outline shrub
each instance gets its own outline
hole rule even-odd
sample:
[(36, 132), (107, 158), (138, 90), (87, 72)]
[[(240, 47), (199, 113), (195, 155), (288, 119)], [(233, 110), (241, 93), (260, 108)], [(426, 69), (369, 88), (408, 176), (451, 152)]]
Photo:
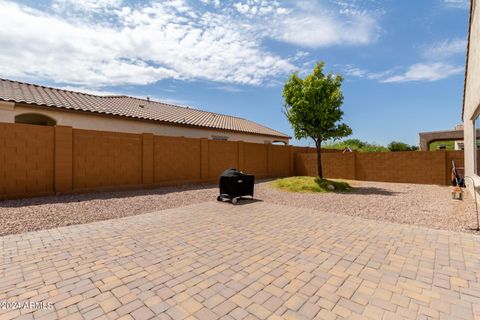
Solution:
[(365, 142), (358, 139), (348, 139), (335, 143), (331, 143), (326, 145), (325, 148), (344, 150), (347, 147), (351, 149), (352, 150), (362, 152), (383, 152), (390, 151), (385, 147), (377, 144)]
[(393, 141), (387, 146), (390, 151), (413, 151), (418, 150), (418, 147), (413, 145), (409, 145), (405, 143), (396, 141)]
[(348, 191), (353, 188), (346, 182), (340, 180), (322, 179), (318, 177), (297, 176), (274, 180), (272, 183), (272, 186), (279, 189), (292, 192), (313, 192), (320, 193), (329, 192)]

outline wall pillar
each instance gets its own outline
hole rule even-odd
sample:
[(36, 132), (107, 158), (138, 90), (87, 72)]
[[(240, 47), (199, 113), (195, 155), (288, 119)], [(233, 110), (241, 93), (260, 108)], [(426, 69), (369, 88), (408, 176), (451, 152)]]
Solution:
[(64, 126), (56, 126), (54, 134), (55, 143), (54, 152), (54, 182), (55, 194), (72, 192), (73, 188), (73, 132), (72, 127)]
[[(449, 176), (450, 175), (452, 166), (451, 163), (448, 163), (448, 154), (447, 150), (442, 150), (443, 152), (442, 158), (443, 164), (442, 168), (443, 170), (443, 176), (445, 180), (444, 181), (446, 185), (450, 185)], [(439, 179), (439, 184), (443, 184), (441, 182), (441, 179)], [(457, 164), (456, 164), (457, 166), (459, 165)]]
[(238, 170), (242, 171), (245, 169), (244, 162), (244, 143), (243, 141), (239, 141), (237, 142), (238, 148)]
[(270, 176), (272, 175), (273, 167), (273, 148), (272, 144), (268, 144), (267, 147), (267, 175)]
[(201, 138), (200, 141), (201, 145), (200, 158), (201, 178), (203, 180), (208, 180), (209, 176), (209, 159), (208, 155), (209, 153), (208, 146), (209, 148), (209, 143), (208, 139), (204, 138)]
[(355, 151), (353, 152), (351, 152), (353, 159), (353, 180), (357, 180), (357, 152)]
[(293, 147), (290, 145), (288, 146), (289, 154), (289, 176), (291, 176), (295, 175), (295, 155)]
[(154, 182), (154, 138), (153, 134), (149, 133), (143, 133), (142, 136), (142, 185), (152, 185)]

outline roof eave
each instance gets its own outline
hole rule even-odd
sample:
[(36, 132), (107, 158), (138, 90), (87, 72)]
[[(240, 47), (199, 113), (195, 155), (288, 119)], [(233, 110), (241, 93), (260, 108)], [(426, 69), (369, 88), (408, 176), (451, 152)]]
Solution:
[(470, 0), (470, 11), (469, 20), (468, 35), (467, 39), (466, 58), (465, 70), (464, 81), (464, 87), (463, 94), (462, 107), (462, 111), (461, 120), (464, 121), (465, 104), (466, 90), (467, 81), (468, 73), (469, 53), (470, 42), (471, 30), (473, 11), (473, 1), (475, 0)]
[(229, 132), (233, 132), (260, 136), (271, 137), (279, 139), (291, 139), (293, 138), (285, 134), (280, 133), (279, 135), (262, 133), (251, 132), (238, 130), (219, 128), (204, 126), (200, 125), (186, 124), (179, 123), (139, 117), (130, 116), (112, 113), (104, 113), (96, 111), (88, 110), (76, 109), (64, 107), (59, 107), (55, 105), (40, 104), (34, 103), (25, 102), (25, 101), (20, 102), (12, 100), (7, 100), (0, 98), (1, 101), (7, 101), (32, 106), (48, 108), (53, 108), (58, 111), (89, 113), (103, 116), (114, 117), (118, 117), (143, 121), (153, 122), (184, 127), (202, 128), (203, 129), (215, 130)]

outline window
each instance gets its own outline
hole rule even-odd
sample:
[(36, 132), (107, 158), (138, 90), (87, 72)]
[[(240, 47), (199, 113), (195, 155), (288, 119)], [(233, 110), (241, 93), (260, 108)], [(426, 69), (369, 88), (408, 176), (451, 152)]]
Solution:
[(15, 116), (15, 123), (29, 124), (33, 125), (50, 126), (55, 126), (57, 122), (53, 119), (47, 116), (41, 114), (29, 113), (27, 114), (23, 114)]

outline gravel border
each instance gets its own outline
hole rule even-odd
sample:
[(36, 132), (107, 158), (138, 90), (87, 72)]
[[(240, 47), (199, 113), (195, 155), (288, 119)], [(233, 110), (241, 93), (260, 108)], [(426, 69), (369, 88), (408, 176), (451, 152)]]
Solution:
[[(468, 232), (475, 232), (469, 229), (476, 226), (475, 209), (472, 197), (466, 191), (464, 201), (452, 200), (451, 195), (452, 187), (445, 186), (374, 182), (348, 181), (354, 188), (351, 192), (318, 194), (308, 193), (294, 193), (278, 190), (271, 187), (268, 180), (262, 180), (255, 185), (255, 199), (267, 202), (297, 207), (311, 208), (319, 211), (354, 216), (383, 221), (424, 226), (432, 228)], [(79, 194), (0, 201), (0, 235), (12, 234), (110, 219), (134, 215), (208, 201), (215, 201), (219, 191), (215, 184), (165, 187), (155, 189)]]

